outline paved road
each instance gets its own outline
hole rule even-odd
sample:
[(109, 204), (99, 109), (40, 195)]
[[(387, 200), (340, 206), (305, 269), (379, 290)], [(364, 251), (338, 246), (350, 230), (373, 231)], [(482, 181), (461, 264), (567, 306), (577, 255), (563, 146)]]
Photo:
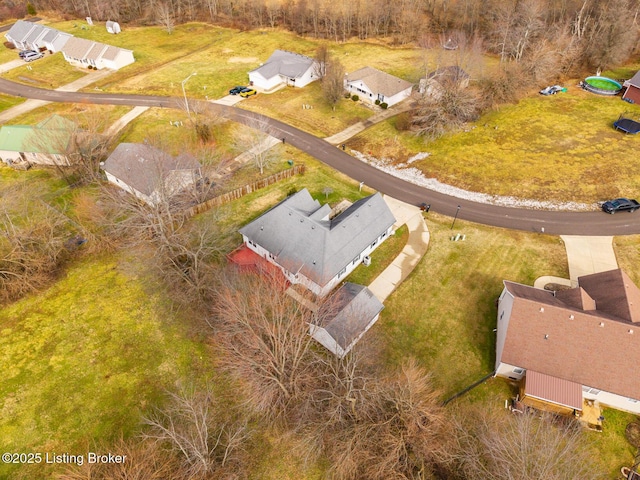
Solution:
[[(538, 232), (559, 235), (624, 235), (640, 233), (640, 214), (619, 213), (615, 215), (608, 215), (601, 212), (557, 212), (504, 207), (479, 203), (448, 196), (402, 180), (378, 170), (354, 158), (323, 140), (289, 125), (259, 114), (224, 105), (208, 103), (210, 109), (232, 120), (244, 123), (262, 122), (270, 127), (274, 135), (356, 180), (364, 182), (367, 186), (410, 204), (418, 205), (423, 202), (430, 204), (432, 211), (454, 217), (459, 207), (458, 218), (492, 226)], [(84, 103), (179, 108), (180, 99), (168, 97), (103, 93), (60, 92), (40, 89), (0, 79), (0, 91), (12, 95), (55, 102)]]

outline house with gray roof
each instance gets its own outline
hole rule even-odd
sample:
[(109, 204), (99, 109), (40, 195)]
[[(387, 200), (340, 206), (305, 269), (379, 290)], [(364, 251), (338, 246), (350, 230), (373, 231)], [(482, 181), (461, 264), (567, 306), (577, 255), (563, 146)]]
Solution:
[(366, 286), (346, 282), (334, 293), (326, 304), (325, 312), (320, 312), (317, 323), (310, 325), (309, 333), (317, 341), (330, 351), (340, 358), (344, 357), (371, 327), (377, 321), (384, 306)]
[(623, 99), (631, 103), (640, 103), (640, 70), (630, 79), (625, 81), (623, 85), (626, 89), (623, 95)]
[(331, 209), (328, 204), (322, 205), (313, 198), (307, 189), (303, 189), (283, 201), (239, 230), (246, 246), (281, 269), (288, 281), (294, 284), (301, 284), (318, 296), (324, 297), (391, 234), (395, 218), (379, 193), (359, 200), (337, 216), (331, 218)]
[(35, 164), (64, 166), (69, 165), (68, 155), (71, 142), (77, 132), (77, 126), (74, 122), (57, 115), (53, 115), (34, 126), (28, 125), (5, 125), (0, 128), (0, 159), (8, 165), (24, 165), (29, 166)]
[(345, 80), (345, 88), (349, 93), (358, 95), (360, 99), (372, 103), (379, 101), (379, 103), (385, 103), (389, 106), (394, 105), (407, 98), (411, 95), (413, 84), (407, 81), (394, 76), (371, 67), (365, 67), (346, 75)]
[(299, 54), (283, 50), (275, 50), (266, 62), (259, 67), (249, 72), (249, 78), (251, 85), (260, 89), (267, 91), (271, 90), (281, 85), (286, 85), (298, 87), (303, 87), (318, 79), (315, 73), (315, 60), (309, 57)]
[(7, 40), (15, 45), (17, 49), (22, 50), (29, 48), (26, 43), (26, 41), (33, 29), (35, 29), (36, 25), (35, 23), (22, 20), (17, 20), (5, 34)]
[(201, 165), (192, 155), (184, 154), (174, 157), (169, 154), (149, 145), (130, 143), (120, 143), (104, 163), (102, 167), (108, 181), (137, 197), (149, 205), (154, 206), (161, 200), (195, 187), (197, 183), (201, 178)]
[(49, 29), (45, 36), (42, 37), (42, 43), (44, 47), (52, 53), (55, 53), (62, 50), (65, 45), (69, 39), (73, 37), (73, 35), (53, 29)]
[(99, 70), (105, 68), (117, 70), (136, 61), (131, 50), (124, 49), (77, 37), (73, 37), (69, 39), (61, 50), (66, 61), (76, 66), (83, 67), (94, 67)]
[(584, 402), (597, 403), (640, 415), (640, 378), (637, 371), (640, 360), (640, 290), (622, 270), (618, 269), (579, 277), (577, 287), (564, 290), (550, 291), (506, 281), (498, 305), (496, 356), (496, 375), (520, 382), (523, 403), (531, 402), (534, 406), (560, 413), (581, 413)]

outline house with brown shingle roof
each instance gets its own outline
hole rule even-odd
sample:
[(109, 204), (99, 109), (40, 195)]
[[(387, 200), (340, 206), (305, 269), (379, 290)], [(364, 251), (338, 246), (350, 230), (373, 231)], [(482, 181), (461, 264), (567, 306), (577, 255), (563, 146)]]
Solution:
[(637, 372), (640, 364), (640, 290), (621, 269), (578, 277), (578, 287), (565, 290), (549, 291), (506, 281), (498, 305), (496, 356), (496, 375), (524, 382), (522, 393), (535, 401), (548, 405), (550, 410), (560, 412), (581, 412), (584, 401), (591, 401), (640, 415), (640, 377)]
[(371, 67), (365, 67), (346, 75), (345, 80), (345, 89), (352, 94), (358, 95), (360, 99), (372, 103), (379, 102), (392, 106), (409, 97), (414, 86), (409, 82)]
[(640, 103), (640, 71), (638, 71), (632, 78), (624, 82), (623, 87), (627, 88), (626, 89), (623, 95), (623, 99), (628, 101), (631, 103)]

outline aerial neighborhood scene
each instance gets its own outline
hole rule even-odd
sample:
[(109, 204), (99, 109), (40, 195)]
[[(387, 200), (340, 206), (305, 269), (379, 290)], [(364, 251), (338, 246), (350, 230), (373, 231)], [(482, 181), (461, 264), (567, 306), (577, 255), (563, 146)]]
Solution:
[(343, 2), (292, 0), (112, 0), (7, 0), (0, 5), (0, 413), (0, 479), (139, 480), (507, 480), (640, 479), (640, 168), (640, 3), (635, 0), (454, 0)]

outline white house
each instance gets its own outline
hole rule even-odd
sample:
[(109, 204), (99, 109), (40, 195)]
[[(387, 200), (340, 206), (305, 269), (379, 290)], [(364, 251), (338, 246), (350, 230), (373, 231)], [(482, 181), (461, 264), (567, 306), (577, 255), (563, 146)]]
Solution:
[(318, 323), (310, 325), (309, 333), (317, 341), (330, 351), (340, 358), (344, 357), (371, 327), (377, 321), (384, 306), (367, 287), (347, 282), (338, 289), (329, 300), (327, 310), (332, 313), (327, 315), (323, 314), (318, 316)]
[(14, 44), (19, 50), (30, 49), (37, 50), (46, 49), (53, 53), (60, 51), (66, 42), (72, 35), (65, 33), (49, 27), (22, 20), (17, 20), (5, 35), (8, 41)]
[(109, 182), (134, 195), (149, 205), (153, 206), (163, 199), (193, 187), (201, 178), (201, 166), (193, 156), (185, 154), (175, 157), (146, 144), (120, 143), (104, 163), (103, 169)]
[(48, 165), (69, 165), (68, 155), (70, 143), (76, 132), (77, 128), (76, 124), (71, 121), (57, 115), (54, 115), (34, 126), (22, 125), (5, 125), (0, 128), (0, 159), (8, 165), (17, 165), (24, 164), (28, 166), (33, 164)]
[(407, 98), (411, 95), (413, 85), (407, 81), (370, 67), (365, 67), (345, 76), (345, 89), (352, 94), (358, 95), (360, 99), (374, 104), (376, 100), (380, 103), (385, 103), (389, 106), (394, 105)]
[(534, 403), (546, 405), (553, 411), (581, 413), (585, 401), (595, 402), (640, 415), (640, 377), (637, 372), (640, 361), (640, 290), (621, 269), (579, 277), (577, 287), (553, 292), (506, 281), (498, 305), (496, 356), (496, 375), (519, 381), (524, 380), (523, 391), (524, 403), (530, 397)]
[(240, 229), (245, 245), (281, 270), (289, 282), (302, 285), (318, 296), (325, 296), (390, 235), (395, 218), (379, 193), (359, 200), (337, 216), (330, 218), (331, 208), (313, 199), (306, 188), (287, 198), (252, 222)]
[(69, 39), (61, 50), (66, 61), (76, 66), (85, 67), (91, 66), (100, 69), (106, 68), (116, 70), (135, 62), (132, 50), (123, 49), (118, 47), (107, 45), (97, 42), (76, 37), (73, 37)]
[(315, 66), (316, 62), (312, 58), (302, 55), (282, 50), (275, 50), (269, 59), (261, 66), (249, 72), (249, 79), (252, 85), (263, 90), (268, 91), (273, 89), (281, 85), (286, 85), (298, 87), (303, 87), (318, 79), (315, 73)]

